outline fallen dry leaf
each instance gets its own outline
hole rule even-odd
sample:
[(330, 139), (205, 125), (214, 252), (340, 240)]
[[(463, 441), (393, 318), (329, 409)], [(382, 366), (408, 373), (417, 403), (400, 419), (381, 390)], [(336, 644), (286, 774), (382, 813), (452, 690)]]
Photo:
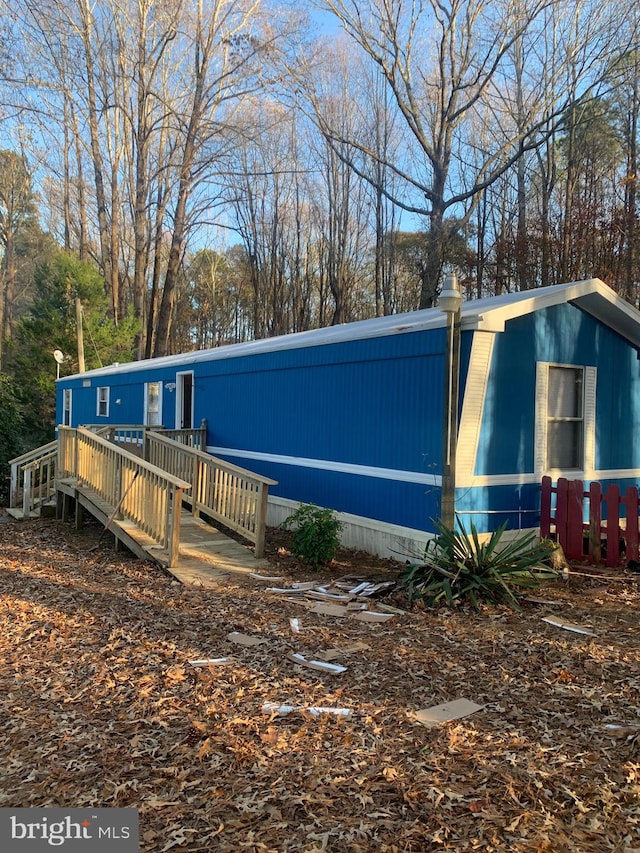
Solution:
[[(640, 761), (637, 722), (640, 717), (640, 578), (632, 576), (604, 586), (602, 578), (572, 577), (539, 590), (561, 621), (591, 628), (591, 637), (542, 623), (539, 604), (525, 602), (522, 614), (499, 607), (464, 610), (411, 608), (399, 592), (384, 596), (395, 618), (376, 624), (304, 610), (304, 631), (294, 635), (289, 620), (300, 616), (300, 602), (265, 592), (265, 582), (239, 575), (212, 589), (183, 588), (157, 567), (111, 551), (98, 526), (77, 534), (69, 524), (36, 521), (0, 523), (0, 806), (131, 806), (140, 809), (141, 853), (216, 851), (220, 853), (422, 853), (440, 851), (499, 853), (624, 853), (637, 849), (640, 832)], [(398, 568), (363, 554), (342, 551), (334, 565), (318, 575), (308, 572), (291, 557), (278, 532), (269, 531), (267, 549), (273, 567), (263, 575), (282, 578), (283, 585), (353, 578), (350, 590), (365, 581), (384, 581)], [(408, 711), (446, 703), (462, 695), (485, 707), (481, 712), (431, 728), (416, 726)], [(292, 651), (316, 661), (323, 650), (352, 650), (339, 677), (291, 663)], [(349, 709), (350, 714), (294, 712), (284, 716), (262, 713), (268, 703), (302, 709)], [(231, 645), (227, 637), (234, 632), (267, 641), (255, 646)], [(224, 665), (189, 665), (228, 656), (233, 647), (233, 661)]]

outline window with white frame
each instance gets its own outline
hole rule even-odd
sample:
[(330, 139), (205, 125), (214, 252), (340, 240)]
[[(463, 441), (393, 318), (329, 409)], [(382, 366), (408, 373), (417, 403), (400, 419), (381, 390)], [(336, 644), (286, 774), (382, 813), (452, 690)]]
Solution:
[(72, 390), (68, 388), (63, 390), (63, 426), (71, 426), (72, 421), (71, 418), (72, 396)]
[(152, 426), (159, 426), (162, 422), (162, 402), (161, 398), (162, 384), (160, 381), (150, 382), (145, 384), (145, 424)]
[(535, 417), (535, 471), (538, 476), (554, 471), (559, 472), (581, 472), (585, 478), (592, 476), (595, 469), (595, 441), (597, 368), (593, 366), (570, 365), (545, 362), (538, 362), (536, 366)]
[(583, 469), (584, 451), (584, 369), (581, 367), (549, 365), (547, 401), (547, 469)]
[(107, 417), (109, 414), (109, 387), (103, 386), (97, 388), (97, 404), (96, 415), (99, 417)]

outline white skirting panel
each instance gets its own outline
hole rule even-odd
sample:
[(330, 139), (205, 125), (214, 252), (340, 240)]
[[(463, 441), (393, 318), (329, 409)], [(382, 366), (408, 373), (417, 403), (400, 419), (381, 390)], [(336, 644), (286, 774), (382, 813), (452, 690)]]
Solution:
[[(421, 560), (427, 541), (434, 536), (426, 532), (350, 514), (336, 512), (337, 518), (342, 522), (341, 545), (385, 558), (395, 559), (402, 563)], [(267, 525), (277, 527), (299, 507), (298, 502), (283, 498), (270, 496), (268, 502)]]

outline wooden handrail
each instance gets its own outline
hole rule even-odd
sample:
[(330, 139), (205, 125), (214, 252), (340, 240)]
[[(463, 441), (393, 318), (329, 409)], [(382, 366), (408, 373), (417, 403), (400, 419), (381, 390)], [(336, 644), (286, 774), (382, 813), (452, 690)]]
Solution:
[(255, 558), (263, 557), (268, 495), (269, 487), (277, 482), (175, 441), (161, 433), (145, 433), (144, 457), (156, 466), (190, 482), (192, 510), (195, 517), (202, 512), (255, 543)]
[(113, 507), (118, 508), (118, 516), (128, 518), (169, 552), (169, 566), (175, 566), (178, 559), (180, 528), (180, 514), (184, 492), (191, 488), (190, 482), (157, 467), (85, 428), (59, 427), (59, 459), (58, 464), (60, 476), (72, 476), (88, 486)]
[(55, 473), (58, 452), (56, 447), (22, 466), (23, 478), (23, 517), (28, 517), (32, 510), (46, 502), (53, 494), (55, 490)]
[(23, 514), (26, 518), (37, 504), (45, 501), (54, 493), (55, 469), (57, 457), (57, 439), (40, 447), (36, 448), (10, 460), (9, 461), (11, 473), (9, 503), (9, 508), (16, 508), (22, 503)]
[(50, 442), (37, 448), (30, 450), (19, 456), (8, 461), (10, 465), (16, 464), (20, 465), (31, 461), (37, 457), (50, 451), (55, 449), (57, 446), (57, 440), (55, 439)]
[(164, 436), (196, 450), (205, 451), (206, 447), (207, 421), (203, 419), (199, 428), (163, 429), (157, 431)]

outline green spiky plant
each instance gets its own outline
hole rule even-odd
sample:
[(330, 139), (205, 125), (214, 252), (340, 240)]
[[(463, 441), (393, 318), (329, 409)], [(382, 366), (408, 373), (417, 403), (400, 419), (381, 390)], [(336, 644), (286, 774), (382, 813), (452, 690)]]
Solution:
[(401, 580), (411, 601), (421, 598), (429, 607), (444, 602), (451, 606), (467, 601), (477, 608), (481, 602), (505, 603), (515, 609), (520, 609), (515, 589), (535, 589), (543, 578), (558, 577), (546, 564), (555, 545), (547, 541), (539, 541), (535, 533), (526, 534), (508, 541), (503, 540), (506, 523), (492, 533), (487, 542), (481, 542), (476, 527), (471, 522), (469, 534), (458, 517), (455, 529), (448, 528), (439, 521), (434, 522), (438, 535), (427, 544), (423, 563), (407, 567)]

